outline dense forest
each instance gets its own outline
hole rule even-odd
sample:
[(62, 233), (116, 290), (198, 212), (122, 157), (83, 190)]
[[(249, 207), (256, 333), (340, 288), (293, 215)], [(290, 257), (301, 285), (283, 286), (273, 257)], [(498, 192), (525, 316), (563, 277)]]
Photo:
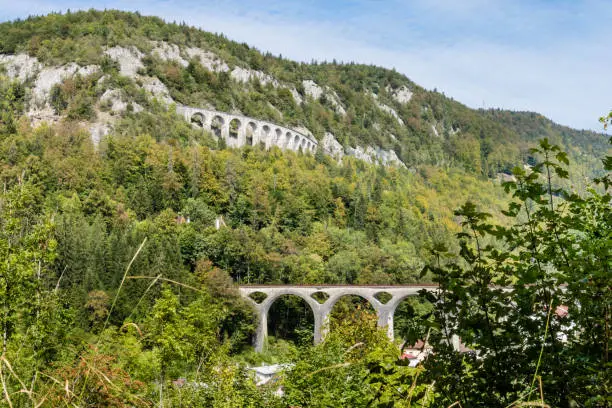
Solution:
[[(36, 79), (16, 80), (5, 67), (0, 73), (0, 255), (1, 406), (31, 406), (408, 407), (611, 406), (609, 349), (612, 300), (610, 282), (612, 223), (608, 146), (604, 135), (561, 127), (534, 113), (472, 110), (436, 92), (426, 91), (395, 71), (353, 64), (325, 63), (299, 64), (196, 29), (132, 13), (91, 11), (35, 17), (0, 25), (0, 54), (24, 53), (51, 67), (70, 63), (99, 65), (100, 71), (63, 79), (51, 88), (49, 102), (59, 120), (35, 124), (28, 115)], [(291, 126), (307, 127), (319, 141), (329, 131), (346, 147), (372, 145), (394, 150), (406, 166), (383, 166), (344, 156), (341, 162), (319, 150), (314, 154), (249, 146), (234, 150), (177, 116), (171, 107), (148, 94), (136, 78), (126, 77), (103, 50), (116, 45), (138, 47), (145, 55), (139, 76), (160, 79), (176, 103), (233, 111)], [(438, 283), (439, 290), (403, 302), (395, 316), (396, 343), (389, 341), (366, 303), (353, 298), (336, 305), (324, 343), (312, 346), (312, 316), (307, 305), (295, 297), (282, 298), (270, 310), (271, 335), (264, 353), (256, 354), (250, 344), (257, 320), (249, 302), (239, 296), (236, 284), (403, 284)], [(305, 101), (298, 105), (288, 88), (233, 80), (227, 72), (216, 72), (191, 59), (186, 66), (151, 55), (151, 40), (211, 50), (230, 66), (259, 70), (296, 89)], [(86, 125), (110, 114), (100, 95), (119, 88), (130, 106), (114, 116), (112, 130), (95, 144)], [(274, 362), (293, 363), (276, 384), (256, 387), (246, 366)], [(416, 368), (399, 358), (401, 346), (425, 339), (434, 352)], [(302, 80), (312, 80), (333, 90), (315, 101), (304, 92)], [(394, 100), (391, 93), (404, 85), (414, 94), (407, 104)], [(468, 352), (451, 348), (451, 336), (460, 336)], [(402, 121), (377, 108), (377, 101), (393, 107)], [(335, 95), (346, 110), (341, 115), (328, 95)], [(557, 308), (567, 307), (568, 316), (559, 317)]]

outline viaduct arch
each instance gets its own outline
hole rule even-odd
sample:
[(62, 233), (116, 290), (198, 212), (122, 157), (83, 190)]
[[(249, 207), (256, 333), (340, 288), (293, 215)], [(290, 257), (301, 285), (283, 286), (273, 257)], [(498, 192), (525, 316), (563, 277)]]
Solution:
[(176, 109), (177, 113), (182, 116), (195, 127), (206, 129), (218, 138), (222, 138), (229, 147), (241, 147), (247, 145), (260, 145), (267, 149), (276, 146), (282, 149), (297, 151), (301, 150), (304, 152), (309, 151), (315, 153), (319, 142), (311, 136), (283, 126), (249, 117), (212, 110), (179, 105)]
[[(434, 291), (438, 285), (377, 286), (319, 285), (308, 286), (304, 285), (295, 286), (289, 285), (249, 285), (239, 287), (240, 294), (252, 303), (258, 315), (258, 325), (254, 341), (255, 350), (262, 352), (267, 334), (268, 312), (273, 303), (282, 296), (293, 295), (300, 297), (310, 306), (314, 316), (314, 341), (317, 345), (323, 338), (327, 330), (327, 321), (333, 307), (341, 297), (349, 295), (359, 296), (369, 301), (377, 314), (379, 327), (386, 327), (387, 336), (393, 340), (393, 317), (397, 307), (407, 296), (415, 296), (422, 290)], [(380, 293), (386, 293), (392, 296), (386, 303), (382, 303), (375, 296)], [(266, 295), (265, 299), (258, 303), (249, 296), (255, 293), (262, 293)], [(323, 293), (329, 296), (321, 303), (312, 296), (318, 293)]]

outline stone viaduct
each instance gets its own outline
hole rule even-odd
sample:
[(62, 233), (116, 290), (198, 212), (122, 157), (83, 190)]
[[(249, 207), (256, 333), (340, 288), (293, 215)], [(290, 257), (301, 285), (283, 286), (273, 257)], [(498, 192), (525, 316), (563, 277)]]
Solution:
[[(267, 322), (268, 312), (272, 304), (281, 297), (287, 295), (294, 295), (303, 299), (312, 309), (314, 316), (314, 340), (315, 344), (319, 343), (323, 338), (327, 330), (327, 321), (334, 305), (341, 297), (349, 295), (356, 295), (368, 300), (378, 315), (378, 327), (386, 327), (388, 337), (393, 339), (393, 321), (394, 313), (399, 303), (407, 297), (417, 295), (420, 290), (437, 290), (437, 285), (384, 286), (318, 285), (299, 285), (294, 286), (288, 285), (250, 285), (239, 287), (240, 293), (254, 305), (258, 315), (258, 325), (254, 341), (256, 351), (262, 351), (267, 337)], [(392, 296), (385, 304), (378, 300), (376, 294), (385, 293)], [(250, 296), (256, 293), (262, 293), (267, 296), (259, 303)], [(312, 296), (318, 293), (327, 294), (327, 299), (321, 303)]]
[(241, 147), (247, 145), (260, 145), (267, 149), (276, 146), (285, 150), (316, 152), (318, 141), (311, 136), (273, 123), (245, 116), (211, 110), (179, 105), (176, 109), (177, 113), (195, 126), (208, 130), (218, 138), (222, 138), (229, 147)]

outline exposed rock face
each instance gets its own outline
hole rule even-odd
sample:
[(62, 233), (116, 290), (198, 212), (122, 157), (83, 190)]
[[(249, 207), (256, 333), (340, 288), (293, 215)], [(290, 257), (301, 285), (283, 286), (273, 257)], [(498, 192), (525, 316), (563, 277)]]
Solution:
[(298, 105), (300, 105), (303, 103), (303, 99), (299, 92), (294, 88), (291, 88), (290, 91), (293, 97), (293, 98)]
[(59, 67), (55, 67), (45, 68), (40, 71), (36, 79), (32, 90), (33, 102), (38, 105), (44, 105), (48, 100), (50, 91), (52, 87), (60, 83), (70, 77), (78, 74), (84, 76), (90, 75), (98, 71), (99, 67), (93, 65), (82, 67), (74, 63), (72, 63)]
[(110, 131), (111, 129), (109, 125), (105, 123), (94, 123), (89, 127), (89, 131), (91, 135), (93, 143), (97, 146), (102, 138), (107, 135)]
[(200, 61), (200, 62), (204, 67), (213, 72), (226, 72), (230, 70), (227, 64), (216, 56), (214, 53), (203, 50), (199, 48), (193, 47), (191, 48), (186, 48), (185, 51), (189, 58), (194, 58)]
[(380, 163), (386, 166), (393, 165), (400, 167), (406, 168), (405, 164), (401, 161), (397, 155), (394, 150), (386, 150), (378, 148), (375, 149), (369, 146), (368, 149), (373, 151)]
[(346, 115), (346, 111), (340, 102), (338, 95), (333, 90), (328, 87), (324, 89), (315, 82), (311, 80), (305, 80), (301, 83), (303, 84), (306, 95), (311, 96), (314, 100), (319, 100), (323, 94), (330, 102), (336, 112), (341, 115)]
[(326, 132), (322, 141), (322, 146), (325, 153), (331, 156), (337, 160), (341, 160), (344, 155), (344, 147), (340, 144), (332, 133)]
[(406, 86), (402, 86), (399, 88), (394, 90), (387, 86), (386, 90), (390, 93), (393, 98), (400, 103), (406, 103), (410, 101), (412, 97), (413, 93)]
[(311, 96), (313, 99), (318, 100), (321, 96), (323, 93), (323, 89), (317, 84), (314, 81), (310, 80), (304, 80), (302, 83), (306, 95)]
[(347, 154), (368, 163), (379, 163), (386, 166), (393, 165), (400, 167), (406, 168), (405, 164), (400, 160), (396, 153), (392, 150), (386, 150), (376, 147), (368, 146), (364, 149), (360, 145), (355, 148), (350, 147), (346, 148)]
[(366, 151), (360, 146), (355, 147), (357, 148), (347, 147), (346, 151), (347, 155), (351, 156), (364, 161), (371, 164), (373, 161), (372, 157), (368, 154), (367, 155)]
[(175, 61), (179, 63), (182, 67), (187, 67), (189, 62), (182, 58), (179, 47), (175, 44), (170, 44), (166, 42), (160, 41), (158, 42), (153, 42), (154, 46), (152, 53), (154, 55), (165, 61)]
[(142, 81), (144, 89), (149, 92), (155, 97), (162, 102), (169, 105), (175, 102), (171, 97), (168, 88), (156, 77), (140, 77), (141, 82)]
[(122, 91), (117, 89), (110, 90), (106, 90), (100, 98), (100, 102), (105, 103), (110, 103), (110, 110), (115, 113), (124, 112), (127, 108), (127, 103), (123, 99)]
[(338, 95), (332, 90), (328, 88), (328, 92), (326, 96), (328, 96), (330, 99), (332, 105), (337, 113), (341, 115), (346, 115), (346, 112), (344, 108), (340, 102)]
[(377, 101), (376, 104), (378, 108), (394, 117), (398, 122), (400, 125), (404, 126), (404, 122), (403, 121), (395, 110), (387, 105), (384, 104)]
[(134, 47), (127, 48), (116, 46), (105, 51), (105, 53), (118, 62), (120, 66), (120, 74), (131, 78), (135, 78), (139, 69), (144, 68), (144, 66), (141, 61), (144, 55)]
[(8, 55), (0, 54), (0, 64), (5, 67), (7, 76), (12, 80), (16, 80), (23, 82), (34, 77), (42, 67), (42, 66), (35, 57), (31, 57), (26, 54)]
[(50, 105), (50, 93), (52, 88), (66, 79), (77, 74), (84, 76), (90, 75), (98, 71), (99, 67), (93, 65), (82, 67), (74, 63), (72, 63), (59, 67), (43, 68), (39, 73), (34, 83), (29, 104), (29, 109), (26, 113), (34, 125), (44, 121), (54, 122), (60, 119)]
[(94, 65), (86, 66), (82, 67), (74, 63), (70, 63), (59, 67), (44, 67), (37, 59), (24, 54), (18, 54), (16, 55), (0, 55), (0, 62), (5, 68), (8, 77), (22, 82), (31, 79), (35, 79), (31, 91), (31, 95), (28, 101), (28, 110), (26, 114), (30, 119), (34, 125), (44, 121), (53, 122), (58, 121), (59, 117), (50, 105), (50, 93), (53, 86), (57, 85), (66, 79), (75, 75), (87, 76), (99, 71), (99, 67)]
[(435, 125), (432, 124), (431, 127), (433, 132), (436, 137), (439, 137), (440, 136), (437, 129)]
[(260, 71), (253, 70), (249, 69), (245, 69), (240, 67), (236, 67), (230, 74), (231, 77), (238, 82), (246, 83), (257, 78), (262, 85), (272, 84), (273, 87), (278, 88), (280, 84), (276, 79), (271, 76)]
[[(303, 127), (292, 129), (276, 124), (242, 116), (238, 113), (232, 114), (197, 108), (181, 107), (181, 112), (186, 119), (193, 122), (193, 115), (198, 112), (207, 119), (202, 125), (212, 131), (214, 127), (212, 119), (222, 117), (226, 120), (221, 134), (228, 140), (228, 145), (237, 147), (249, 144), (262, 143), (269, 147), (273, 145), (286, 149), (315, 151), (318, 143), (310, 131)], [(0, 62), (9, 78), (21, 81), (34, 79), (27, 114), (34, 125), (44, 121), (55, 122), (61, 119), (50, 105), (50, 94), (52, 87), (75, 75), (87, 76), (97, 72), (101, 69), (93, 65), (83, 67), (73, 63), (57, 67), (45, 67), (35, 58), (23, 54), (13, 55), (0, 55)], [(134, 47), (116, 47), (106, 49), (106, 54), (119, 63), (120, 74), (131, 78), (152, 96), (168, 106), (175, 103), (167, 87), (158, 78), (137, 74), (144, 67), (142, 60), (144, 54)], [(98, 112), (98, 120), (88, 125), (90, 133), (95, 144), (111, 131), (115, 119), (114, 114), (125, 113), (130, 105), (134, 112), (142, 111), (143, 107), (129, 100), (121, 89), (107, 89), (100, 98), (100, 102), (109, 105), (110, 112)], [(367, 162), (405, 167), (394, 151), (371, 147), (344, 148), (331, 133), (326, 133), (321, 143), (325, 153), (340, 161), (347, 154)], [(154, 42), (152, 53), (163, 60), (175, 61), (184, 67), (188, 65), (187, 57), (197, 59), (208, 69), (215, 72), (230, 72), (228, 65), (214, 54), (197, 48), (180, 49), (177, 45), (164, 42)], [(295, 88), (282, 84), (272, 76), (260, 71), (237, 67), (229, 73), (235, 81), (245, 83), (256, 79), (264, 85), (270, 84), (275, 87), (284, 87), (290, 91), (297, 104), (304, 104), (304, 98)], [(320, 86), (312, 80), (304, 80), (305, 95), (317, 100), (324, 96), (338, 114), (346, 114), (338, 96), (332, 88)], [(396, 100), (406, 102), (412, 93), (404, 87), (391, 92)], [(243, 124), (239, 126), (238, 139), (232, 140), (229, 122), (235, 117)], [(379, 108), (403, 123), (394, 109), (377, 101)], [(104, 89), (107, 77), (103, 75), (97, 83)], [(376, 100), (378, 95), (371, 94)]]

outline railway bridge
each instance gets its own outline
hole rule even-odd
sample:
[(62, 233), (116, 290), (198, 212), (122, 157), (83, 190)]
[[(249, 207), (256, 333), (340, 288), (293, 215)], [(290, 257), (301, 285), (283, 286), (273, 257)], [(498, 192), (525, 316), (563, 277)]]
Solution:
[(309, 151), (313, 153), (317, 150), (318, 142), (314, 137), (297, 130), (288, 128), (274, 123), (237, 114), (233, 114), (207, 109), (178, 105), (176, 109), (177, 113), (194, 126), (210, 131), (218, 139), (223, 139), (229, 147), (241, 147), (246, 145), (255, 146), (259, 145), (267, 149), (276, 146), (284, 150), (303, 151)]
[[(415, 296), (422, 290), (435, 291), (438, 285), (415, 285), (393, 286), (369, 285), (247, 285), (239, 287), (240, 293), (254, 305), (258, 315), (258, 325), (254, 341), (256, 351), (262, 351), (264, 346), (267, 333), (268, 312), (273, 303), (282, 296), (293, 295), (302, 298), (310, 307), (314, 315), (314, 341), (317, 345), (323, 338), (327, 330), (327, 321), (333, 307), (339, 299), (345, 296), (355, 295), (366, 299), (372, 306), (377, 314), (379, 327), (386, 327), (388, 338), (393, 339), (393, 317), (396, 309), (400, 302), (409, 296)], [(382, 293), (386, 293), (389, 300), (383, 304), (376, 296)], [(265, 299), (259, 301), (255, 300), (254, 294), (259, 294), (259, 299), (265, 295)]]

